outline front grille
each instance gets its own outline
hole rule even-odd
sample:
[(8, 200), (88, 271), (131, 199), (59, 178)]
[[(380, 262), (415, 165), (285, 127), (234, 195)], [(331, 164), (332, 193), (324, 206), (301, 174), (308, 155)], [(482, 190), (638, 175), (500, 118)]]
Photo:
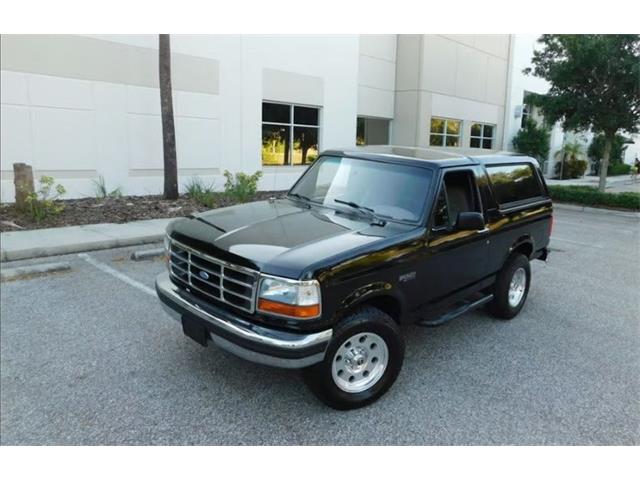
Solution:
[(228, 263), (197, 251), (181, 243), (170, 239), (169, 271), (172, 277), (189, 289), (193, 289), (193, 293), (197, 293), (231, 305), (249, 313), (253, 313), (255, 306), (255, 297), (258, 275), (256, 271)]

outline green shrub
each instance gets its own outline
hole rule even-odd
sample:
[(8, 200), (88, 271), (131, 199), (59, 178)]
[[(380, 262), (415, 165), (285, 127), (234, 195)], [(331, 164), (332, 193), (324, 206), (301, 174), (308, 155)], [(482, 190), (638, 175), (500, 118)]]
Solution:
[(262, 175), (262, 171), (258, 171), (251, 175), (240, 172), (234, 175), (226, 169), (224, 175), (226, 179), (226, 182), (224, 186), (226, 194), (232, 198), (240, 202), (243, 202), (248, 200), (256, 194), (258, 182)]
[(570, 186), (550, 185), (548, 188), (553, 200), (558, 201), (598, 207), (609, 207), (626, 209), (640, 211), (640, 193), (634, 192), (613, 193), (607, 192), (600, 192), (596, 187), (578, 186)]
[(215, 203), (215, 200), (218, 194), (215, 191), (215, 186), (214, 182), (207, 184), (199, 177), (195, 176), (190, 178), (184, 186), (185, 189), (188, 196), (198, 202), (208, 207), (213, 207)]
[(122, 196), (122, 192), (120, 187), (115, 189), (110, 192), (108, 190), (104, 178), (101, 174), (97, 180), (93, 180), (95, 191), (95, 195), (97, 199), (114, 198), (118, 198)]
[(64, 186), (60, 184), (54, 186), (55, 182), (54, 178), (49, 176), (42, 176), (39, 180), (40, 188), (35, 192), (28, 195), (26, 199), (27, 207), (27, 213), (38, 223), (49, 216), (57, 215), (64, 210), (64, 205), (56, 200), (67, 192)]
[(550, 148), (550, 134), (548, 129), (543, 126), (539, 127), (533, 120), (529, 119), (526, 123), (524, 128), (520, 129), (512, 141), (515, 150), (519, 153), (533, 157), (540, 161), (544, 160), (548, 157)]
[(631, 165), (624, 163), (615, 163), (613, 164), (609, 164), (608, 166), (608, 170), (607, 174), (610, 175), (627, 175), (629, 174), (631, 169)]
[(575, 178), (579, 178), (583, 176), (586, 171), (588, 165), (585, 160), (572, 159), (564, 160), (564, 166), (562, 165), (562, 161), (556, 163), (555, 168), (555, 172), (558, 176), (558, 178), (566, 179)]

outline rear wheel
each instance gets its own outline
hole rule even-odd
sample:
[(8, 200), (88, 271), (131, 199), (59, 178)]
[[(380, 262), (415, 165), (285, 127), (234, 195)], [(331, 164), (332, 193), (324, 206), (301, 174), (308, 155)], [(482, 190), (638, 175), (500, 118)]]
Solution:
[(524, 306), (529, 290), (531, 274), (529, 260), (524, 254), (514, 254), (508, 259), (503, 268), (498, 274), (494, 288), (494, 299), (488, 305), (489, 311), (498, 318), (506, 319), (510, 319), (516, 316)]
[(404, 355), (404, 343), (400, 330), (392, 318), (383, 312), (371, 306), (365, 306), (346, 318), (336, 326), (332, 340), (327, 349), (324, 360), (320, 363), (304, 370), (304, 378), (317, 397), (330, 407), (342, 410), (358, 408), (373, 402), (386, 392), (394, 382), (401, 368)]

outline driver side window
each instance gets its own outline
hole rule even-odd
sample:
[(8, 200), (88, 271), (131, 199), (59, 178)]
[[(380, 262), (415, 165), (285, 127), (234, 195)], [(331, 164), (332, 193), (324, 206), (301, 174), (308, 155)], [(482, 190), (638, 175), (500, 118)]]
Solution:
[(465, 170), (461, 171), (454, 171), (446, 173), (438, 195), (434, 209), (434, 214), (433, 229), (454, 227), (459, 213), (464, 212), (477, 212), (481, 213), (480, 203), (477, 196), (477, 191), (472, 171)]

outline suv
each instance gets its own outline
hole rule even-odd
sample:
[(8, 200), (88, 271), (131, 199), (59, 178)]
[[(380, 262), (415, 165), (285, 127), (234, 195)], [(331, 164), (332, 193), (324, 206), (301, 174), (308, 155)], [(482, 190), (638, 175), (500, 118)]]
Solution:
[(511, 319), (523, 308), (530, 286), (530, 259), (546, 259), (552, 224), (552, 204), (537, 162), (530, 157), (503, 155), (468, 157), (435, 150), (387, 146), (372, 148), (326, 151), (311, 165), (283, 198), (223, 208), (176, 220), (167, 227), (166, 246), (169, 271), (158, 276), (155, 289), (165, 309), (181, 323), (184, 333), (204, 346), (210, 341), (247, 360), (277, 367), (302, 368), (308, 384), (321, 400), (335, 409), (359, 408), (378, 399), (394, 382), (403, 364), (404, 342), (400, 327), (408, 323), (436, 326), (484, 304), (495, 317)]

